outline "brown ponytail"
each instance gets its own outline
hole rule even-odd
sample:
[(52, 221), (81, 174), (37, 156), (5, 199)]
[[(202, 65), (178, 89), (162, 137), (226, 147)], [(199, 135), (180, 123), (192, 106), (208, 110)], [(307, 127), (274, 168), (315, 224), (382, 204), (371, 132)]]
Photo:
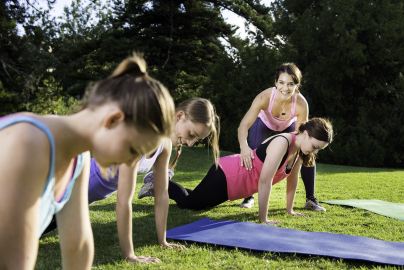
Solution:
[(182, 144), (178, 144), (176, 147), (176, 154), (174, 158), (170, 163), (169, 165), (170, 169), (174, 170), (176, 166), (180, 156), (182, 153)]
[(108, 102), (116, 102), (125, 115), (125, 121), (133, 125), (140, 130), (150, 131), (163, 136), (170, 136), (172, 132), (174, 123), (174, 114), (175, 110), (172, 98), (168, 91), (163, 84), (147, 75), (146, 68), (146, 62), (140, 54), (135, 53), (121, 62), (108, 78), (96, 82), (88, 87), (86, 94), (83, 100), (83, 108), (94, 108)]

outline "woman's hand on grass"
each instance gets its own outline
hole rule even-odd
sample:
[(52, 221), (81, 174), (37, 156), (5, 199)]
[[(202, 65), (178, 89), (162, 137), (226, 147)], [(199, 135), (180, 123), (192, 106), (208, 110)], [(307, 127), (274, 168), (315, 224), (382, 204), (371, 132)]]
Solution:
[(304, 216), (304, 214), (302, 213), (296, 212), (292, 210), (287, 212), (289, 213), (288, 214), (292, 215), (293, 216)]
[(176, 249), (180, 250), (184, 250), (187, 248), (184, 245), (175, 243), (164, 242), (159, 245), (165, 248)]
[(272, 220), (267, 219), (267, 220), (261, 222), (267, 225), (276, 225), (280, 224), (280, 221)]
[(161, 263), (161, 260), (155, 257), (145, 256), (140, 256), (132, 255), (125, 258), (128, 262), (135, 263), (142, 263), (146, 264), (155, 263)]

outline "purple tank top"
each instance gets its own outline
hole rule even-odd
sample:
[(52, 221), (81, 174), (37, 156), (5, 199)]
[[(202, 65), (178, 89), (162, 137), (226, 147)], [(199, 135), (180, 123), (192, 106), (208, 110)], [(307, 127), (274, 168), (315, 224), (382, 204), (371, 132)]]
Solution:
[[(110, 195), (117, 190), (118, 184), (119, 174), (119, 170), (117, 170), (117, 173), (107, 179), (104, 179), (103, 175), (97, 163), (93, 157), (91, 160), (90, 176), (89, 183), (89, 188), (88, 193), (89, 203), (107, 198)], [(150, 171), (156, 160), (163, 150), (163, 145), (160, 145), (157, 149), (151, 158), (142, 157), (139, 164), (138, 172), (142, 173), (146, 173)]]

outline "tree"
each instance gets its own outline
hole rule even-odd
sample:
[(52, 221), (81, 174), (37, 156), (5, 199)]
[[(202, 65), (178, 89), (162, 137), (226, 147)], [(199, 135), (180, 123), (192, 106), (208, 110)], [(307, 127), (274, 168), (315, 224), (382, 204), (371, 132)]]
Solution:
[(134, 48), (144, 52), (153, 74), (167, 85), (177, 100), (182, 100), (191, 96), (201, 95), (201, 87), (207, 78), (207, 70), (224, 48), (218, 38), (232, 33), (230, 26), (226, 24), (220, 14), (219, 8), (212, 4), (197, 0), (193, 1), (173, 0), (137, 1), (131, 0), (125, 6), (116, 12), (120, 27), (124, 32), (127, 39), (131, 40)]
[(49, 20), (49, 12), (33, 9), (30, 1), (20, 2), (16, 0), (6, 0), (1, 2), (0, 7), (0, 72), (0, 114), (4, 114), (26, 109), (26, 105), (35, 98), (37, 88), (40, 86), (47, 75), (47, 68), (51, 57), (48, 51), (48, 38), (53, 20)]
[(404, 40), (404, 5), (402, 1), (390, 0), (353, 1), (335, 0), (314, 1), (310, 0), (277, 0), (273, 6), (275, 32), (280, 36), (279, 47), (283, 55), (296, 61), (305, 74), (303, 93), (309, 98), (311, 115), (331, 117), (334, 121), (337, 135), (331, 151), (323, 151), (322, 158), (326, 161), (353, 165), (372, 166), (404, 166), (403, 131), (402, 125), (404, 98), (404, 51), (402, 47)]

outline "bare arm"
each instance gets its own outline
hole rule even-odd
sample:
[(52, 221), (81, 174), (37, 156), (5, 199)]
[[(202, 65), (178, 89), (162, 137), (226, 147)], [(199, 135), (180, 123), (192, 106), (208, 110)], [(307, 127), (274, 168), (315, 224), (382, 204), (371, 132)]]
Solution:
[(253, 157), (251, 149), (247, 142), (248, 132), (249, 129), (257, 118), (259, 114), (260, 110), (265, 109), (268, 105), (269, 100), (269, 96), (268, 91), (265, 90), (255, 97), (255, 98), (249, 109), (242, 119), (238, 128), (238, 139), (240, 147), (240, 162), (241, 166), (245, 166), (248, 170), (252, 168), (252, 162), (251, 160)]
[(293, 211), (293, 205), (296, 191), (298, 182), (298, 176), (301, 166), (302, 162), (300, 157), (294, 166), (290, 174), (287, 178), (286, 200), (286, 207), (287, 213), (294, 215), (300, 215), (300, 214)]
[(303, 123), (307, 122), (308, 121), (309, 109), (308, 104), (306, 100), (303, 95), (299, 94), (297, 97), (296, 111), (297, 117), (297, 121), (296, 130), (298, 130), (299, 126)]
[(154, 174), (154, 194), (155, 200), (154, 204), (155, 216), (155, 221), (158, 240), (159, 244), (163, 246), (167, 246), (168, 244), (166, 240), (166, 231), (168, 211), (169, 206), (168, 187), (168, 167), (172, 146), (171, 141), (166, 140), (164, 149), (157, 159), (155, 163), (153, 168)]
[(58, 230), (60, 238), (60, 243), (62, 254), (62, 259), (63, 269), (90, 269), (93, 261), (94, 251), (93, 236), (89, 219), (88, 196), (88, 181), (90, 173), (90, 153), (86, 152), (84, 155), (84, 167), (75, 184), (70, 198), (62, 210), (56, 215), (58, 226)]
[(133, 195), (136, 185), (136, 181), (138, 166), (138, 163), (132, 168), (126, 165), (120, 165), (119, 170), (119, 175), (117, 195), (116, 213), (117, 217), (117, 227), (119, 242), (121, 249), (122, 254), (124, 258), (129, 260), (129, 261), (135, 257), (132, 236), (132, 205)]
[(288, 148), (288, 143), (285, 138), (281, 137), (276, 137), (268, 146), (266, 152), (267, 153), (260, 176), (258, 185), (259, 211), (259, 221), (265, 223), (269, 223), (268, 217), (268, 205), (270, 197), (272, 186), (273, 178)]
[[(39, 229), (38, 227), (39, 207), (39, 199), (44, 188), (47, 175), (49, 168), (49, 143), (46, 137), (42, 132), (27, 124), (20, 124), (0, 131), (0, 187), (0, 214), (1, 218), (0, 227), (0, 269), (34, 269), (37, 254)], [(32, 158), (32, 153), (36, 153), (36, 158)]]

